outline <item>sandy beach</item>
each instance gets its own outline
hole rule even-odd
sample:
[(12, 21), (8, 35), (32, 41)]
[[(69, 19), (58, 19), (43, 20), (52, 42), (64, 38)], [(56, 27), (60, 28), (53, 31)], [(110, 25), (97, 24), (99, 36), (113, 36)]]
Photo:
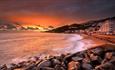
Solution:
[(25, 58), (26, 58), (37, 55), (37, 56), (52, 55), (59, 55), (63, 53), (73, 53), (88, 49), (94, 47), (105, 44), (105, 42), (95, 38), (87, 36), (87, 35), (71, 34), (59, 34), (51, 33), (53, 34), (47, 33), (30, 32), (28, 33), (24, 32), (20, 32), (8, 33), (9, 32), (3, 33), (1, 31), (0, 36), (1, 34), (0, 41), (0, 58), (3, 60), (0, 60), (0, 64), (8, 63), (12, 62), (16, 62), (21, 60), (25, 60)]

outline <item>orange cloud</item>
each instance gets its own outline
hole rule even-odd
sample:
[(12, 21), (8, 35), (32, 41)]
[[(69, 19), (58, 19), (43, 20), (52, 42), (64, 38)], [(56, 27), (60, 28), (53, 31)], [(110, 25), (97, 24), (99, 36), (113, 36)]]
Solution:
[(18, 16), (20, 17), (16, 16), (13, 16), (8, 19), (14, 22), (19, 22), (23, 25), (38, 25), (47, 26), (51, 25), (56, 26), (60, 24), (61, 22), (62, 24), (62, 20), (61, 20), (58, 18), (45, 16)]
[(4, 18), (11, 21), (20, 23), (21, 24), (25, 26), (30, 25), (34, 25), (49, 26), (51, 25), (57, 27), (57, 26), (61, 26), (67, 24), (78, 22), (82, 21), (84, 20), (78, 19), (74, 19), (69, 17), (65, 17), (53, 16), (46, 14), (43, 15), (43, 13), (39, 14), (41, 13), (37, 14), (39, 13), (31, 13), (33, 12), (29, 13), (27, 13), (23, 14), (25, 13), (21, 13), (17, 12), (19, 13), (13, 12), (15, 13), (8, 13), (11, 15), (4, 17)]

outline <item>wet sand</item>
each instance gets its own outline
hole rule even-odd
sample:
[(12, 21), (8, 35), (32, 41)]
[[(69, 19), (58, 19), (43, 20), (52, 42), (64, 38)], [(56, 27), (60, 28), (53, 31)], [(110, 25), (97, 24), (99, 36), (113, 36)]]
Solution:
[(8, 63), (23, 60), (28, 57), (34, 56), (38, 55), (36, 56), (49, 55), (58, 55), (64, 53), (73, 53), (84, 50), (90, 48), (101, 45), (106, 44), (105, 42), (98, 39), (83, 35), (71, 34), (58, 34), (52, 33), (54, 34), (46, 33), (31, 32), (27, 33), (29, 32), (20, 32), (16, 33), (0, 33), (1, 37), (0, 38), (0, 64)]

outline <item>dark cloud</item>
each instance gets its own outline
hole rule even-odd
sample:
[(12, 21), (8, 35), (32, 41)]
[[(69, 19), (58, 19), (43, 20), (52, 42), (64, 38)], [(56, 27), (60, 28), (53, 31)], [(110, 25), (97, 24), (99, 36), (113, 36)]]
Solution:
[(65, 18), (71, 18), (75, 20), (79, 19), (83, 19), (87, 20), (101, 18), (112, 16), (114, 16), (115, 15), (114, 11), (115, 13), (115, 0), (0, 0), (0, 13), (1, 13), (0, 15), (3, 16), (14, 15), (20, 13), (30, 15), (32, 13), (38, 13), (46, 15), (55, 16)]

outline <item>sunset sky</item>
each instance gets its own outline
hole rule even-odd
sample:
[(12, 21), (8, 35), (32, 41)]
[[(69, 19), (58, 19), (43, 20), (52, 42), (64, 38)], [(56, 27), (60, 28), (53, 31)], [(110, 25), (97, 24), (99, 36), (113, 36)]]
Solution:
[(76, 23), (80, 23), (91, 20), (104, 18), (112, 16), (115, 16), (115, 0), (0, 0), (0, 19), (3, 19), (14, 22), (18, 22), (23, 25), (35, 25), (48, 26), (52, 25), (53, 26), (59, 26), (67, 24)]

